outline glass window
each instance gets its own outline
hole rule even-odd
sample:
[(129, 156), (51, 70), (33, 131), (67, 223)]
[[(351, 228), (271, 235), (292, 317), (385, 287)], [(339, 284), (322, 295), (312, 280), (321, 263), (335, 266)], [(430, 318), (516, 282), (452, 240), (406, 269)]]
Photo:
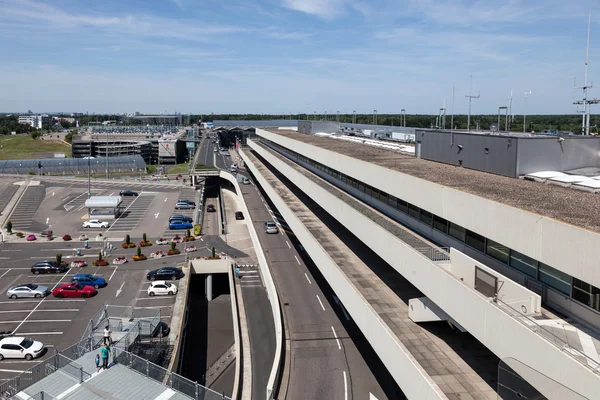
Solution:
[(496, 259), (506, 264), (510, 263), (509, 262), (509, 248), (487, 238), (486, 247), (486, 253)]
[(366, 188), (364, 183), (363, 182), (359, 182), (358, 185), (358, 189), (362, 192), (366, 192)]
[(421, 208), (419, 219), (423, 222), (429, 226), (431, 226), (433, 222), (433, 217), (432, 213), (429, 212), (422, 209)]
[(413, 217), (418, 219), (419, 217), (419, 213), (420, 209), (414, 205), (410, 204), (408, 204), (408, 214)]
[(397, 198), (395, 196), (391, 195), (389, 195), (388, 198), (388, 205), (389, 205), (395, 208), (397, 205)]
[(464, 228), (457, 224), (450, 222), (449, 223), (449, 235), (457, 239), (462, 242), (465, 242), (465, 232), (466, 234), (465, 228)]
[(574, 299), (591, 307), (593, 307), (592, 300), (592, 296), (590, 293), (581, 290), (576, 287), (573, 287), (572, 296)]
[(379, 190), (375, 188), (372, 188), (372, 197), (375, 199), (379, 199)]
[(514, 250), (510, 250), (510, 266), (536, 279), (537, 279), (537, 270), (538, 262), (535, 260), (529, 257)]
[(539, 265), (539, 280), (545, 283), (549, 286), (562, 292), (570, 296), (571, 290), (571, 277), (567, 274), (557, 270), (547, 265), (540, 262)]
[(582, 289), (582, 290), (587, 292), (591, 292), (591, 285), (587, 283), (576, 278), (573, 278), (573, 287), (576, 288)]
[(398, 202), (397, 208), (402, 212), (404, 213), (408, 213), (408, 203), (405, 201), (399, 199)]
[(465, 239), (465, 243), (471, 247), (479, 251), (484, 252), (485, 250), (485, 239), (484, 237), (469, 230), (467, 230), (466, 233)]
[(434, 215), (433, 218), (433, 225), (434, 229), (435, 229), (442, 232), (446, 234), (448, 234), (448, 225), (447, 220), (438, 216)]
[(388, 194), (386, 192), (382, 191), (380, 191), (379, 194), (379, 200), (383, 202), (387, 203), (388, 199)]
[(365, 192), (368, 196), (372, 196), (373, 195), (373, 191), (371, 186), (370, 185), (366, 185), (365, 188)]

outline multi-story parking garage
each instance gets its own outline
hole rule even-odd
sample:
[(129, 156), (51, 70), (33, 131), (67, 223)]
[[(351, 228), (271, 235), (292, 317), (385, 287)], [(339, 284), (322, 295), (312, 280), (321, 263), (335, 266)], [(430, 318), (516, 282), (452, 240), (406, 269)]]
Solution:
[[(249, 140), (241, 156), (304, 246), (403, 391), (411, 398), (506, 398), (594, 398), (600, 385), (597, 331), (600, 324), (595, 300), (600, 282), (597, 265), (599, 239), (594, 210), (596, 195), (472, 171), (418, 159), (383, 150), (293, 132), (257, 130), (258, 139)], [(356, 256), (355, 247), (348, 245), (350, 235), (392, 268), (393, 274), (376, 266), (376, 262)], [(451, 327), (438, 324), (433, 321), (448, 321)]]

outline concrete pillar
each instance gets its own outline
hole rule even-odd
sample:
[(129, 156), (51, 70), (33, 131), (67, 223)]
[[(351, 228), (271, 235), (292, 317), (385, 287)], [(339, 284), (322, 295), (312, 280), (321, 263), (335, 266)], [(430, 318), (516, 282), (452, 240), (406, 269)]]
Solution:
[(208, 301), (212, 301), (213, 297), (213, 285), (212, 278), (213, 280), (212, 274), (207, 274), (206, 279), (206, 297)]

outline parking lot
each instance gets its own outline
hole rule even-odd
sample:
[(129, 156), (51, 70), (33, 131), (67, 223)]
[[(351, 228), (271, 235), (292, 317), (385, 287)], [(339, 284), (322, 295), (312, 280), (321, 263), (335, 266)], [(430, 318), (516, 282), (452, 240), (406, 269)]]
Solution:
[[(133, 241), (140, 241), (144, 231), (153, 242), (162, 235), (174, 237), (175, 231), (168, 231), (168, 217), (173, 213), (193, 216), (193, 210), (174, 210), (174, 206), (179, 197), (195, 201), (195, 191), (190, 187), (138, 186), (130, 189), (139, 192), (139, 196), (123, 197), (123, 215), (108, 229), (83, 229), (82, 224), (86, 213), (87, 185), (81, 183), (67, 184), (52, 182), (43, 182), (28, 187), (15, 208), (10, 218), (13, 222), (14, 230), (37, 233), (50, 226), (57, 238), (51, 242), (39, 238), (34, 242), (16, 242), (12, 239), (0, 246), (0, 331), (10, 331), (43, 342), (48, 349), (41, 359), (48, 357), (53, 353), (53, 349), (63, 349), (79, 341), (90, 319), (105, 303), (160, 311), (162, 321), (170, 323), (175, 296), (159, 296), (151, 297), (146, 293), (150, 282), (145, 278), (148, 271), (167, 265), (179, 265), (185, 260), (185, 255), (135, 262), (131, 259), (137, 249), (121, 249), (120, 243), (128, 233)], [(29, 298), (12, 300), (6, 296), (7, 289), (17, 284), (31, 283), (46, 286), (50, 289), (67, 282), (77, 273), (97, 274), (108, 281), (108, 286), (98, 289), (98, 294), (92, 298), (60, 299), (50, 296), (40, 299)], [(77, 248), (83, 253), (75, 258), (84, 260), (90, 265), (82, 268), (71, 268), (67, 273), (34, 275), (30, 272), (31, 264), (41, 260), (54, 260), (57, 253), (62, 253), (64, 261), (70, 262)], [(114, 249), (106, 258), (110, 261), (116, 256), (126, 256), (129, 260), (127, 264), (95, 268), (92, 264), (104, 244), (90, 239), (90, 249), (83, 249), (83, 243), (76, 239), (82, 232), (92, 238), (100, 231), (112, 242)], [(0, 360), (0, 381), (9, 379), (35, 365), (40, 359), (29, 361), (12, 359)], [(92, 195), (118, 195), (120, 190), (127, 189), (116, 185), (94, 185), (92, 189)], [(154, 245), (143, 249), (145, 255), (157, 250), (167, 250), (167, 246)], [(73, 241), (61, 240), (63, 234), (71, 234)], [(12, 197), (7, 195), (0, 199), (7, 204)], [(181, 236), (185, 235), (185, 231), (178, 231)]]

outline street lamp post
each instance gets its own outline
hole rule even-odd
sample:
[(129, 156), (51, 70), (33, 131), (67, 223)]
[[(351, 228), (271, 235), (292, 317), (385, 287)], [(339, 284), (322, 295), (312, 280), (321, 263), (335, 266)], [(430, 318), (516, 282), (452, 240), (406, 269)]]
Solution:
[(531, 89), (530, 91), (524, 93), (525, 100), (524, 107), (524, 115), (523, 130), (524, 134), (526, 131), (526, 118), (527, 114), (526, 110), (527, 102), (527, 97), (532, 94), (532, 93)]

